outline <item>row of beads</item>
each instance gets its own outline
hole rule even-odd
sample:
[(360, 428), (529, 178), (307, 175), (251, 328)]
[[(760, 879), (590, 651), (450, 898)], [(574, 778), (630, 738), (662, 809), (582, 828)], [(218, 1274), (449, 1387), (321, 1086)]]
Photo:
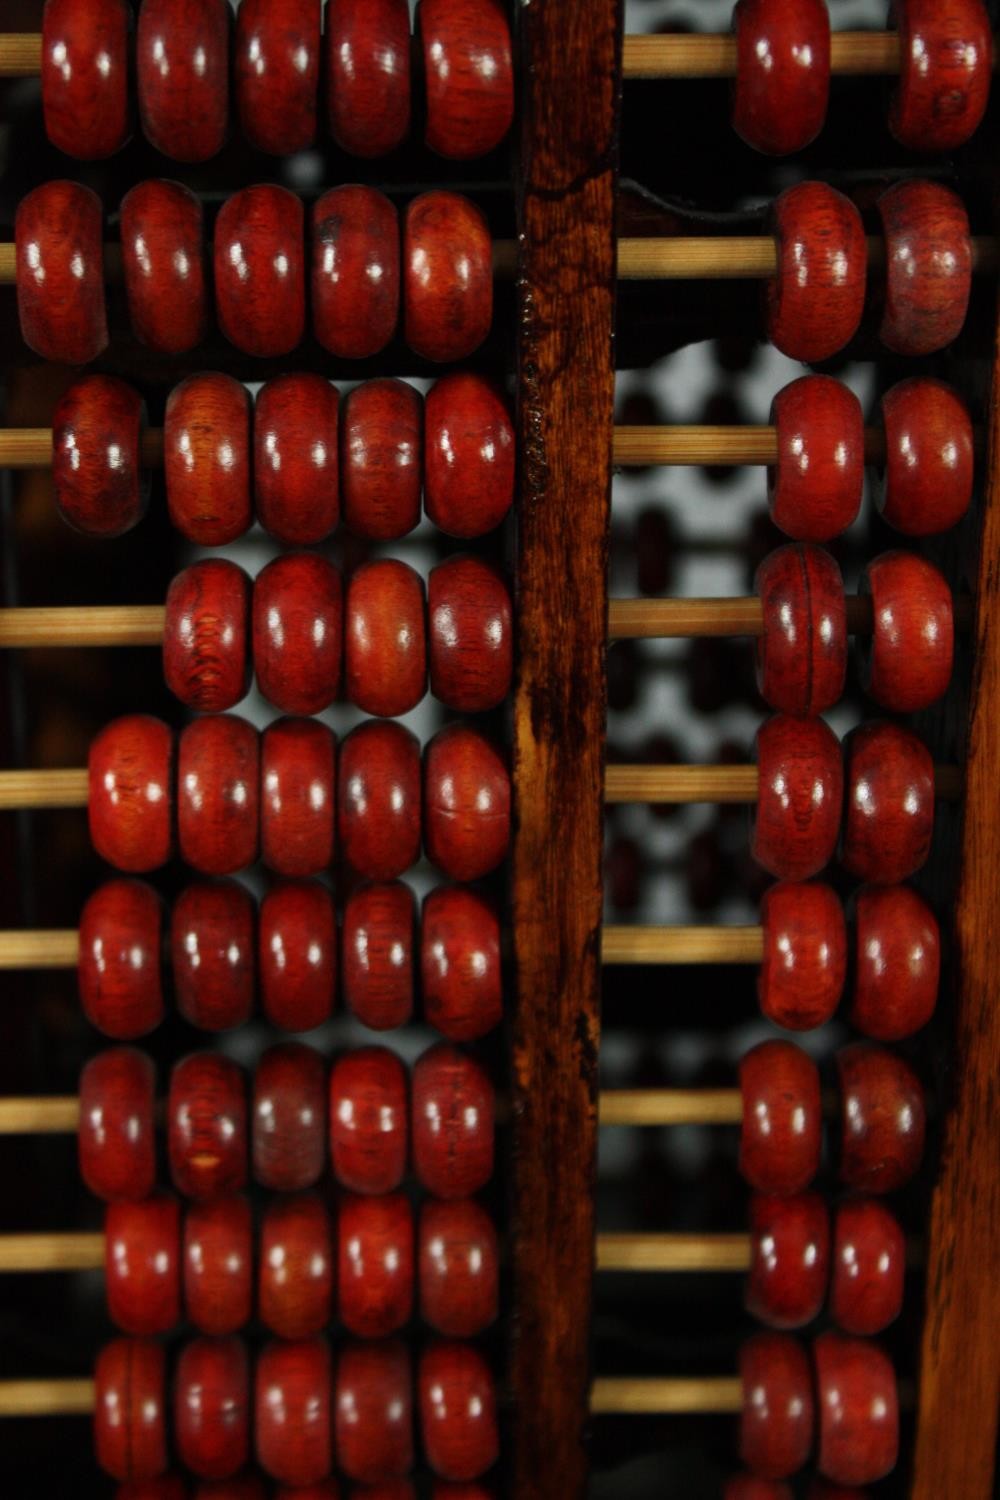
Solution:
[[(219, 329), (235, 348), (258, 358), (286, 356), (301, 343), (307, 328), (307, 259), (312, 332), (326, 351), (345, 358), (364, 358), (380, 352), (394, 336), (401, 313), (405, 339), (416, 355), (437, 362), (465, 359), (483, 343), (492, 323), (493, 273), (490, 231), (481, 210), (467, 198), (441, 189), (425, 193), (407, 203), (401, 235), (396, 205), (374, 188), (356, 185), (330, 189), (311, 206), (308, 258), (304, 204), (281, 185), (257, 184), (231, 195), (219, 210), (213, 231), (214, 300)], [(96, 358), (108, 344), (104, 281), (103, 209), (92, 189), (58, 179), (36, 187), (19, 203), (15, 223), (17, 296), (22, 337), (44, 359), (82, 365)], [(121, 240), (127, 296), (134, 330), (150, 347), (173, 355), (193, 349), (205, 336), (209, 306), (201, 202), (186, 188), (173, 182), (147, 181), (130, 190), (121, 205)]]
[[(143, 0), (138, 19), (134, 63), (130, 57), (131, 12), (125, 0), (46, 0), (43, 22), (41, 84), (46, 133), (53, 145), (76, 159), (108, 158), (128, 141), (132, 126), (128, 89), (130, 68), (134, 65), (141, 127), (150, 144), (169, 158), (203, 163), (225, 144), (229, 110), (230, 8), (224, 0)], [(408, 0), (328, 0), (322, 38), (322, 0), (242, 0), (236, 18), (231, 73), (240, 128), (250, 146), (277, 156), (305, 150), (316, 142), (321, 88), (329, 131), (341, 149), (362, 157), (379, 157), (399, 146), (409, 134), (411, 110), (411, 42)], [(442, 157), (475, 158), (497, 146), (507, 134), (513, 115), (513, 73), (509, 24), (502, 0), (420, 0), (416, 32), (426, 109), (425, 140)]]
[(396, 722), (367, 720), (350, 733), (338, 749), (330, 728), (314, 719), (277, 719), (261, 734), (251, 723), (231, 715), (205, 716), (187, 725), (176, 740), (167, 725), (148, 715), (129, 715), (111, 722), (94, 738), (89, 755), (89, 824), (97, 854), (121, 870), (140, 874), (164, 865), (174, 848), (174, 809), (179, 856), (202, 874), (225, 875), (249, 867), (259, 856), (280, 875), (314, 875), (329, 867), (337, 845), (345, 862), (359, 875), (378, 881), (394, 880), (418, 860), (422, 840), (426, 856), (450, 879), (469, 882), (490, 873), (506, 855), (510, 826), (510, 778), (505, 758), (496, 744), (464, 724), (450, 724), (436, 734), (422, 752), (415, 736)]
[[(831, 27), (826, 0), (737, 0), (732, 19), (737, 41), (737, 70), (732, 103), (733, 128), (750, 147), (770, 155), (788, 155), (804, 149), (821, 131), (827, 113), (830, 78)], [(891, 0), (888, 14), (900, 32), (900, 79), (890, 105), (889, 127), (896, 140), (913, 151), (949, 151), (967, 141), (981, 122), (990, 94), (993, 48), (989, 17), (983, 0), (955, 0), (943, 7), (938, 0)]]

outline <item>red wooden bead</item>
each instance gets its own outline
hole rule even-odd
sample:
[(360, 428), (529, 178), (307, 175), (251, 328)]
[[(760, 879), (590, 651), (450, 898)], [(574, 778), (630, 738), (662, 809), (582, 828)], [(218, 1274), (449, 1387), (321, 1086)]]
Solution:
[(748, 1312), (759, 1321), (774, 1329), (796, 1329), (816, 1319), (825, 1299), (830, 1267), (830, 1228), (828, 1211), (822, 1198), (817, 1193), (803, 1193), (788, 1198), (754, 1193), (749, 1208), (751, 1263), (743, 1298)]
[(400, 233), (396, 206), (381, 192), (369, 186), (351, 184), (326, 191), (312, 208), (312, 256), (311, 283), (313, 331), (320, 344), (331, 354), (350, 359), (366, 358), (381, 352), (394, 336), (399, 316), (400, 286)]
[(452, 362), (470, 357), (485, 339), (492, 323), (492, 249), (489, 228), (481, 210), (467, 198), (444, 190), (434, 190), (414, 198), (407, 207), (404, 234), (404, 316), (406, 340), (413, 352), (433, 362)]
[(421, 977), (425, 1019), (452, 1041), (470, 1041), (482, 1037), (495, 1028), (502, 1020), (502, 992), (499, 918), (495, 906), (464, 886), (437, 887), (424, 899), (421, 930)]
[(110, 1203), (105, 1214), (104, 1253), (105, 1283), (109, 1315), (113, 1323), (124, 1332), (136, 1335), (153, 1335), (171, 1332), (180, 1320), (180, 1212), (177, 1198), (165, 1193), (155, 1193), (141, 1201)]
[(258, 1311), (261, 1322), (274, 1334), (287, 1339), (307, 1338), (321, 1332), (331, 1319), (333, 1303), (334, 1252), (330, 1219), (322, 1199), (313, 1192), (276, 1197), (263, 1212), (260, 1233)]
[(188, 1055), (175, 1064), (171, 1075), (168, 1100), (168, 1158), (172, 1180), (178, 1192), (199, 1202), (222, 1197), (243, 1189), (247, 1179), (247, 1129), (245, 1083), (242, 1071), (233, 1061), (217, 1053), (203, 1052)]
[(839, 741), (823, 720), (776, 714), (762, 724), (756, 738), (759, 787), (751, 838), (752, 857), (770, 873), (783, 879), (804, 880), (819, 872), (831, 860), (837, 841), (843, 796), (844, 776)]
[(494, 1089), (488, 1074), (479, 1062), (452, 1045), (439, 1043), (424, 1052), (414, 1066), (412, 1080), (412, 1127), (414, 1171), (427, 1192), (446, 1200), (468, 1197), (482, 1189), (492, 1176), (494, 1163)]
[(878, 1199), (855, 1198), (841, 1203), (835, 1210), (832, 1273), (830, 1291), (830, 1312), (837, 1325), (847, 1333), (868, 1336), (881, 1332), (898, 1317), (902, 1307), (906, 1261), (905, 1239), (898, 1221)]
[(91, 840), (98, 855), (121, 870), (139, 873), (155, 869), (166, 862), (171, 852), (173, 744), (172, 733), (162, 721), (147, 715), (129, 715), (109, 722), (92, 741), (89, 756), (88, 814)]
[(367, 883), (354, 888), (346, 901), (343, 923), (343, 979), (345, 1002), (360, 1022), (373, 1030), (388, 1030), (405, 1024), (413, 1013), (416, 904), (408, 886), (394, 882), (385, 884)]
[(951, 678), (954, 643), (954, 625), (951, 589), (940, 571), (922, 556), (900, 551), (884, 553), (866, 566), (859, 591), (871, 596), (873, 624), (871, 643), (861, 659), (864, 690), (882, 707), (898, 713), (913, 713), (929, 706), (945, 694)]
[(497, 746), (473, 729), (461, 724), (450, 724), (436, 734), (426, 748), (424, 770), (425, 848), (428, 856), (448, 878), (460, 881), (476, 880), (492, 871), (506, 857), (510, 833), (510, 776), (505, 760)]
[(494, 1323), (498, 1313), (499, 1252), (496, 1229), (491, 1216), (473, 1199), (442, 1201), (426, 1198), (421, 1206), (418, 1242), (418, 1260), (421, 1318), (436, 1331), (449, 1337), (470, 1339)]
[(891, 1363), (880, 1347), (868, 1341), (828, 1332), (817, 1337), (813, 1347), (817, 1389), (819, 1440), (817, 1465), (823, 1475), (840, 1484), (869, 1484), (881, 1479), (894, 1468), (898, 1454), (898, 1400), (895, 1374)]
[(767, 337), (787, 357), (814, 364), (837, 354), (856, 334), (863, 310), (867, 272), (867, 242), (861, 216), (854, 204), (827, 184), (804, 181), (782, 192), (772, 205), (771, 228), (777, 242), (778, 271), (765, 289)]
[(291, 1042), (273, 1046), (262, 1054), (254, 1076), (252, 1149), (254, 1176), (259, 1184), (279, 1192), (297, 1192), (316, 1184), (325, 1164), (326, 1126), (326, 1083), (323, 1057), (311, 1047)]
[(792, 1337), (779, 1333), (760, 1333), (746, 1340), (739, 1351), (739, 1369), (743, 1392), (743, 1400), (739, 1439), (740, 1459), (755, 1473), (764, 1478), (781, 1479), (793, 1474), (805, 1464), (811, 1452), (815, 1422), (815, 1411), (809, 1359), (802, 1345)]
[(346, 1330), (361, 1338), (383, 1338), (402, 1329), (412, 1316), (414, 1283), (414, 1244), (413, 1211), (408, 1199), (401, 1192), (376, 1196), (342, 1195), (338, 1208), (337, 1240), (338, 1250), (338, 1315)]
[(244, 353), (260, 357), (275, 357), (289, 354), (301, 342), (305, 329), (304, 212), (301, 200), (285, 188), (268, 183), (242, 189), (225, 200), (216, 220), (214, 247), (214, 278), (219, 326), (228, 341)]
[(174, 985), (178, 1011), (193, 1025), (205, 1031), (225, 1031), (243, 1024), (252, 1015), (255, 987), (254, 901), (246, 890), (234, 881), (196, 882), (183, 889), (174, 905), (171, 924), (171, 944)]
[(355, 1343), (344, 1346), (338, 1360), (335, 1391), (335, 1440), (339, 1468), (350, 1478), (366, 1482), (381, 1482), (407, 1475), (413, 1464), (413, 1398), (410, 1359), (405, 1345), (397, 1339), (374, 1343)]
[(830, 16), (824, 0), (737, 0), (733, 16), (737, 50), (737, 71), (732, 101), (733, 129), (752, 148), (767, 155), (782, 156), (800, 152), (816, 138), (825, 123), (830, 83)]
[(313, 1029), (329, 1019), (335, 1007), (337, 976), (337, 927), (332, 895), (325, 887), (314, 881), (287, 881), (274, 886), (261, 901), (259, 915), (258, 960), (263, 1012), (271, 1024), (287, 1031), (300, 1032)]
[(356, 535), (381, 540), (400, 538), (415, 527), (420, 519), (420, 500), (423, 463), (422, 396), (402, 380), (380, 378), (364, 382), (347, 395), (344, 407), (341, 451), (344, 521)]
[(326, 725), (308, 718), (286, 718), (271, 722), (261, 740), (261, 853), (266, 864), (278, 873), (290, 876), (315, 875), (329, 866), (334, 853), (335, 835), (334, 825), (336, 740)]
[(165, 1356), (163, 1347), (153, 1340), (136, 1338), (117, 1338), (106, 1344), (98, 1355), (94, 1370), (95, 1393), (94, 1437), (97, 1462), (104, 1471), (121, 1481), (156, 1478), (168, 1468), (165, 1405)]
[(790, 1486), (782, 1481), (766, 1480), (750, 1474), (738, 1474), (728, 1479), (723, 1495), (723, 1500), (793, 1500), (793, 1492)]
[(337, 525), (339, 514), (338, 445), (338, 390), (319, 374), (286, 373), (266, 382), (257, 395), (254, 416), (254, 490), (258, 522), (276, 539), (291, 546), (305, 546), (324, 541)]
[(29, 348), (43, 359), (83, 365), (96, 358), (108, 345), (103, 276), (103, 209), (94, 191), (78, 183), (55, 180), (36, 187), (19, 202), (15, 219), (17, 303), (22, 337)]
[(133, 1040), (153, 1030), (161, 1022), (164, 1012), (161, 966), (163, 910), (159, 895), (143, 881), (119, 879), (106, 882), (89, 897), (80, 915), (78, 981), (82, 1009), (89, 1022), (106, 1036), (123, 1041)]
[(214, 1335), (230, 1334), (243, 1327), (250, 1320), (252, 1308), (253, 1228), (250, 1207), (245, 1197), (235, 1195), (190, 1204), (185, 1212), (183, 1235), (183, 1287), (187, 1319), (201, 1332)]
[(252, 520), (250, 489), (250, 398), (244, 387), (228, 375), (210, 372), (189, 377), (171, 390), (166, 405), (164, 424), (164, 465), (168, 510), (172, 524), (188, 540), (204, 546), (220, 546), (237, 539), (249, 528)]
[(403, 142), (409, 130), (411, 93), (410, 28), (407, 0), (328, 0), (325, 25), (326, 68), (329, 127), (339, 147), (359, 157), (376, 157), (387, 153)]
[(514, 429), (507, 405), (498, 389), (487, 378), (471, 372), (454, 372), (435, 381), (426, 395), (424, 435), (425, 451), (425, 508), (428, 519), (449, 535), (466, 539), (489, 533), (504, 520), (513, 502), (515, 466)]
[(334, 1176), (343, 1187), (360, 1194), (381, 1194), (395, 1191), (400, 1186), (406, 1169), (409, 1131), (406, 1072), (397, 1055), (381, 1047), (364, 1047), (342, 1055), (334, 1064), (329, 1079), (329, 1126), (331, 1162)]
[(989, 16), (983, 0), (960, 0), (943, 7), (938, 0), (891, 0), (890, 23), (895, 22), (900, 34), (901, 76), (890, 107), (889, 126), (894, 138), (911, 150), (948, 152), (963, 144), (980, 125), (989, 97), (993, 42)]
[(78, 159), (97, 160), (111, 156), (127, 142), (131, 128), (128, 89), (128, 59), (131, 13), (124, 0), (45, 0), (42, 18), (41, 89), (46, 134), (54, 148)]
[(138, 98), (143, 130), (150, 145), (175, 161), (204, 162), (217, 154), (225, 140), (228, 115), (229, 82), (228, 63), (230, 14), (225, 0), (143, 0), (138, 21), (136, 59)]
[(460, 712), (484, 711), (496, 707), (509, 693), (513, 668), (512, 609), (508, 588), (498, 570), (474, 556), (452, 556), (432, 570), (428, 583), (430, 691), (446, 706)]
[(186, 568), (172, 580), (167, 593), (163, 646), (165, 685), (187, 706), (199, 712), (221, 712), (235, 705), (247, 692), (250, 678), (249, 641), (251, 582), (244, 570), (226, 559), (204, 559)]
[(339, 571), (323, 557), (310, 551), (277, 556), (256, 578), (253, 602), (253, 649), (258, 688), (267, 699), (286, 714), (316, 714), (330, 705), (336, 697), (340, 678), (343, 624), (342, 588)]
[(943, 349), (958, 336), (965, 321), (971, 287), (971, 245), (968, 217), (962, 200), (952, 190), (939, 183), (909, 179), (894, 184), (876, 201), (885, 240), (886, 279), (880, 338), (894, 352), (905, 355), (925, 355)]
[(861, 888), (855, 895), (854, 988), (848, 1019), (862, 1034), (880, 1041), (896, 1041), (911, 1035), (928, 1023), (936, 1006), (940, 972), (940, 935), (937, 920), (923, 898), (907, 886), (873, 886)]
[(260, 750), (258, 732), (249, 722), (231, 715), (214, 715), (194, 720), (181, 731), (178, 748), (178, 841), (182, 858), (197, 870), (209, 874), (228, 874), (253, 864), (257, 856), (259, 829)]
[(832, 1018), (843, 992), (847, 966), (847, 932), (843, 908), (835, 891), (823, 883), (780, 882), (766, 890), (761, 901), (761, 923), (764, 935), (764, 955), (758, 977), (758, 996), (762, 1013), (775, 1024), (796, 1031), (823, 1025)]
[(923, 1154), (925, 1131), (925, 1106), (922, 1086), (910, 1066), (890, 1050), (862, 1041), (841, 1049), (836, 1057), (840, 1095), (841, 1143), (839, 1173), (842, 1182), (855, 1191), (877, 1194), (893, 1193), (915, 1175)]
[(438, 1477), (455, 1481), (469, 1481), (483, 1475), (498, 1459), (499, 1447), (494, 1379), (487, 1362), (475, 1346), (461, 1341), (437, 1341), (423, 1350), (419, 1361), (417, 1388), (422, 1440), (427, 1463)]
[(107, 1202), (138, 1201), (150, 1195), (155, 1179), (154, 1095), (155, 1069), (147, 1054), (130, 1047), (115, 1047), (98, 1054), (86, 1064), (80, 1075), (78, 1149), (81, 1177), (91, 1193)]
[(815, 1062), (797, 1046), (783, 1040), (771, 1040), (756, 1045), (742, 1057), (739, 1070), (742, 1105), (742, 1123), (739, 1160), (742, 1175), (755, 1191), (785, 1196), (800, 1193), (811, 1183), (819, 1167), (822, 1127), (819, 1075)]
[(974, 449), (971, 416), (963, 397), (943, 382), (927, 377), (915, 377), (896, 384), (882, 396), (881, 409), (886, 454), (884, 468), (875, 472), (875, 501), (885, 521), (896, 530), (911, 536), (932, 535), (947, 530), (964, 516), (971, 500), (974, 478)]
[(859, 512), (864, 480), (864, 426), (861, 404), (851, 388), (825, 375), (810, 375), (794, 380), (779, 391), (772, 401), (769, 419), (776, 432), (778, 462), (767, 469), (768, 502), (772, 521), (782, 532), (796, 540), (822, 542), (838, 536), (852, 524)]
[(844, 747), (845, 812), (840, 861), (854, 877), (876, 884), (895, 884), (907, 878), (925, 863), (931, 843), (934, 815), (934, 769), (928, 749), (912, 732), (894, 723), (878, 722), (860, 725), (847, 736)]
[(52, 477), (57, 510), (72, 528), (88, 535), (110, 538), (125, 534), (141, 520), (147, 507), (149, 484), (142, 470), (141, 441), (145, 425), (145, 406), (137, 390), (112, 375), (87, 375), (74, 382), (62, 395), (53, 414)]
[(258, 1359), (256, 1371), (256, 1453), (259, 1466), (274, 1479), (289, 1485), (310, 1485), (329, 1476), (333, 1461), (331, 1353), (325, 1339), (319, 1337), (307, 1340), (272, 1342), (265, 1346)]
[(425, 141), (432, 150), (445, 157), (464, 160), (478, 157), (495, 148), (505, 137), (512, 123), (514, 102), (511, 34), (506, 10), (500, 0), (419, 0), (416, 21), (418, 43), (422, 49), (427, 106)]
[(847, 631), (844, 587), (839, 565), (825, 549), (806, 542), (780, 547), (766, 557), (756, 571), (755, 586), (763, 610), (763, 632), (756, 649), (757, 685), (769, 707), (789, 714), (816, 715), (835, 706), (843, 693), (847, 656)]
[(416, 706), (425, 693), (427, 676), (427, 650), (424, 584), (420, 576), (407, 564), (389, 558), (366, 563), (354, 572), (347, 587), (345, 614), (345, 688), (349, 700), (366, 713), (388, 717), (404, 714)]
[(185, 1468), (201, 1478), (222, 1479), (234, 1476), (248, 1460), (250, 1433), (250, 1369), (246, 1346), (239, 1338), (196, 1338), (188, 1342), (179, 1353), (174, 1380), (174, 1431), (178, 1455)]
[(316, 136), (321, 34), (321, 0), (243, 0), (237, 13), (234, 60), (234, 80), (241, 130), (249, 145), (276, 156), (292, 154), (312, 146)]
[(347, 736), (342, 745), (338, 775), (338, 834), (344, 857), (353, 870), (373, 880), (393, 880), (413, 864), (419, 856), (421, 823), (420, 767), (418, 743), (413, 735), (397, 723), (372, 721), (361, 724)]
[(120, 228), (125, 285), (132, 331), (140, 342), (160, 353), (177, 355), (194, 349), (205, 337), (208, 309), (204, 256), (203, 215), (200, 201), (189, 189), (173, 181), (149, 180), (137, 184), (123, 198), (120, 210)]

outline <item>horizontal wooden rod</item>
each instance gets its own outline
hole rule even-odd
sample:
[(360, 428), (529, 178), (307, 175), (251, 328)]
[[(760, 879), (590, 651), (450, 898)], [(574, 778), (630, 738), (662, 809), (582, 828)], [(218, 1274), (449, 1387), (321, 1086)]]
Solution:
[(105, 1235), (99, 1232), (75, 1232), (60, 1232), (11, 1234), (0, 1235), (0, 1273), (86, 1271), (104, 1268)]
[(0, 1417), (75, 1415), (93, 1414), (95, 1403), (95, 1381), (89, 1378), (65, 1379), (8, 1380), (0, 1382)]
[[(761, 926), (621, 926), (607, 925), (602, 928), (601, 946), (602, 962), (607, 965), (698, 964), (758, 964), (763, 960), (764, 938)], [(2, 937), (0, 933), (0, 967), (2, 967)]]
[(76, 929), (0, 930), (0, 970), (52, 970), (75, 968), (79, 960), (79, 934)]
[(165, 607), (155, 606), (54, 606), (23, 608), (0, 608), (0, 648), (93, 647), (140, 647), (162, 645), (165, 622)]

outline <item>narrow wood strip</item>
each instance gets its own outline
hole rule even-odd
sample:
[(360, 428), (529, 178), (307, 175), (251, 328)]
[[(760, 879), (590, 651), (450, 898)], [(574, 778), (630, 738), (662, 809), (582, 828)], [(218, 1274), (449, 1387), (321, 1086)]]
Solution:
[(101, 1233), (71, 1232), (51, 1233), (0, 1234), (0, 1273), (78, 1271), (101, 1269), (104, 1265), (105, 1236)]
[(67, 647), (135, 647), (161, 645), (163, 639), (165, 615), (164, 606), (76, 606), (66, 607), (0, 608), (0, 648)]
[(0, 33), (0, 78), (5, 77), (10, 78), (37, 76), (41, 73), (42, 55), (42, 37), (40, 33)]
[(44, 770), (0, 770), (0, 809), (87, 807), (88, 798), (88, 773), (85, 768)]
[[(750, 1268), (751, 1242), (747, 1234), (608, 1233), (597, 1235), (596, 1263), (598, 1272), (647, 1272), (664, 1273), (687, 1272), (744, 1272)], [(0, 1240), (0, 1270), (4, 1243)]]
[[(737, 63), (736, 41), (733, 35), (664, 35), (627, 35), (624, 45), (623, 74), (626, 79), (726, 78), (735, 76)], [(899, 34), (892, 32), (866, 32), (834, 31), (831, 36), (831, 72), (835, 75), (875, 75), (898, 74), (900, 67)]]
[(758, 964), (763, 959), (763, 930), (760, 926), (652, 927), (607, 925), (602, 929), (601, 950), (603, 964), (706, 964), (725, 963)]
[(0, 1417), (27, 1416), (84, 1415), (93, 1413), (95, 1402), (95, 1383), (91, 1378), (74, 1379), (0, 1380)]
[(602, 1127), (620, 1126), (649, 1127), (684, 1125), (722, 1125), (739, 1124), (742, 1119), (742, 1099), (738, 1089), (637, 1089), (602, 1091), (599, 1098), (599, 1122)]
[(742, 1407), (742, 1382), (736, 1377), (659, 1378), (655, 1377), (607, 1377), (596, 1379), (592, 1384), (590, 1408), (592, 1415), (628, 1415), (719, 1414), (738, 1413)]
[(21, 1097), (0, 1098), (0, 1135), (51, 1134), (75, 1133), (79, 1123), (79, 1099), (74, 1096), (55, 1096)]
[(79, 959), (79, 933), (74, 929), (32, 930), (0, 930), (0, 970), (62, 969), (76, 967)]

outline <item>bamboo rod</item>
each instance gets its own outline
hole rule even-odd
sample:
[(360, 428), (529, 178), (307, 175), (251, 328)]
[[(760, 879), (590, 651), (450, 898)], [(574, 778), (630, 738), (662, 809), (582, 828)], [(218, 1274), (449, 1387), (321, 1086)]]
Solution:
[[(603, 964), (707, 964), (724, 963), (757, 964), (762, 961), (764, 945), (763, 929), (758, 926), (672, 927), (606, 926), (602, 930), (601, 950)], [(0, 944), (0, 966), (2, 966), (2, 944)]]
[(73, 929), (33, 930), (18, 930), (0, 931), (0, 970), (66, 969), (76, 967), (79, 960), (79, 932)]
[(165, 606), (76, 606), (68, 607), (0, 608), (0, 648), (67, 647), (104, 647), (151, 646), (163, 644)]
[(0, 1273), (23, 1272), (83, 1271), (104, 1268), (105, 1237), (102, 1233), (70, 1232), (51, 1233), (0, 1234)]
[(84, 768), (44, 770), (12, 770), (0, 771), (0, 809), (23, 809), (87, 807), (88, 798), (88, 771)]
[[(743, 1272), (749, 1269), (751, 1258), (751, 1242), (748, 1234), (608, 1233), (597, 1236), (596, 1267), (599, 1272)], [(4, 1243), (0, 1240), (0, 1270)]]
[(77, 1130), (79, 1122), (79, 1102), (76, 1096), (42, 1096), (38, 1097), (14, 1097), (0, 1098), (0, 1135), (53, 1134), (71, 1134)]
[(95, 1405), (95, 1382), (91, 1379), (39, 1379), (0, 1381), (0, 1417), (23, 1416), (79, 1415), (93, 1414)]
[(739, 1413), (742, 1408), (743, 1395), (741, 1380), (737, 1377), (660, 1378), (656, 1377), (606, 1377), (594, 1380), (591, 1390), (590, 1410), (593, 1415), (692, 1414), (708, 1414)]

